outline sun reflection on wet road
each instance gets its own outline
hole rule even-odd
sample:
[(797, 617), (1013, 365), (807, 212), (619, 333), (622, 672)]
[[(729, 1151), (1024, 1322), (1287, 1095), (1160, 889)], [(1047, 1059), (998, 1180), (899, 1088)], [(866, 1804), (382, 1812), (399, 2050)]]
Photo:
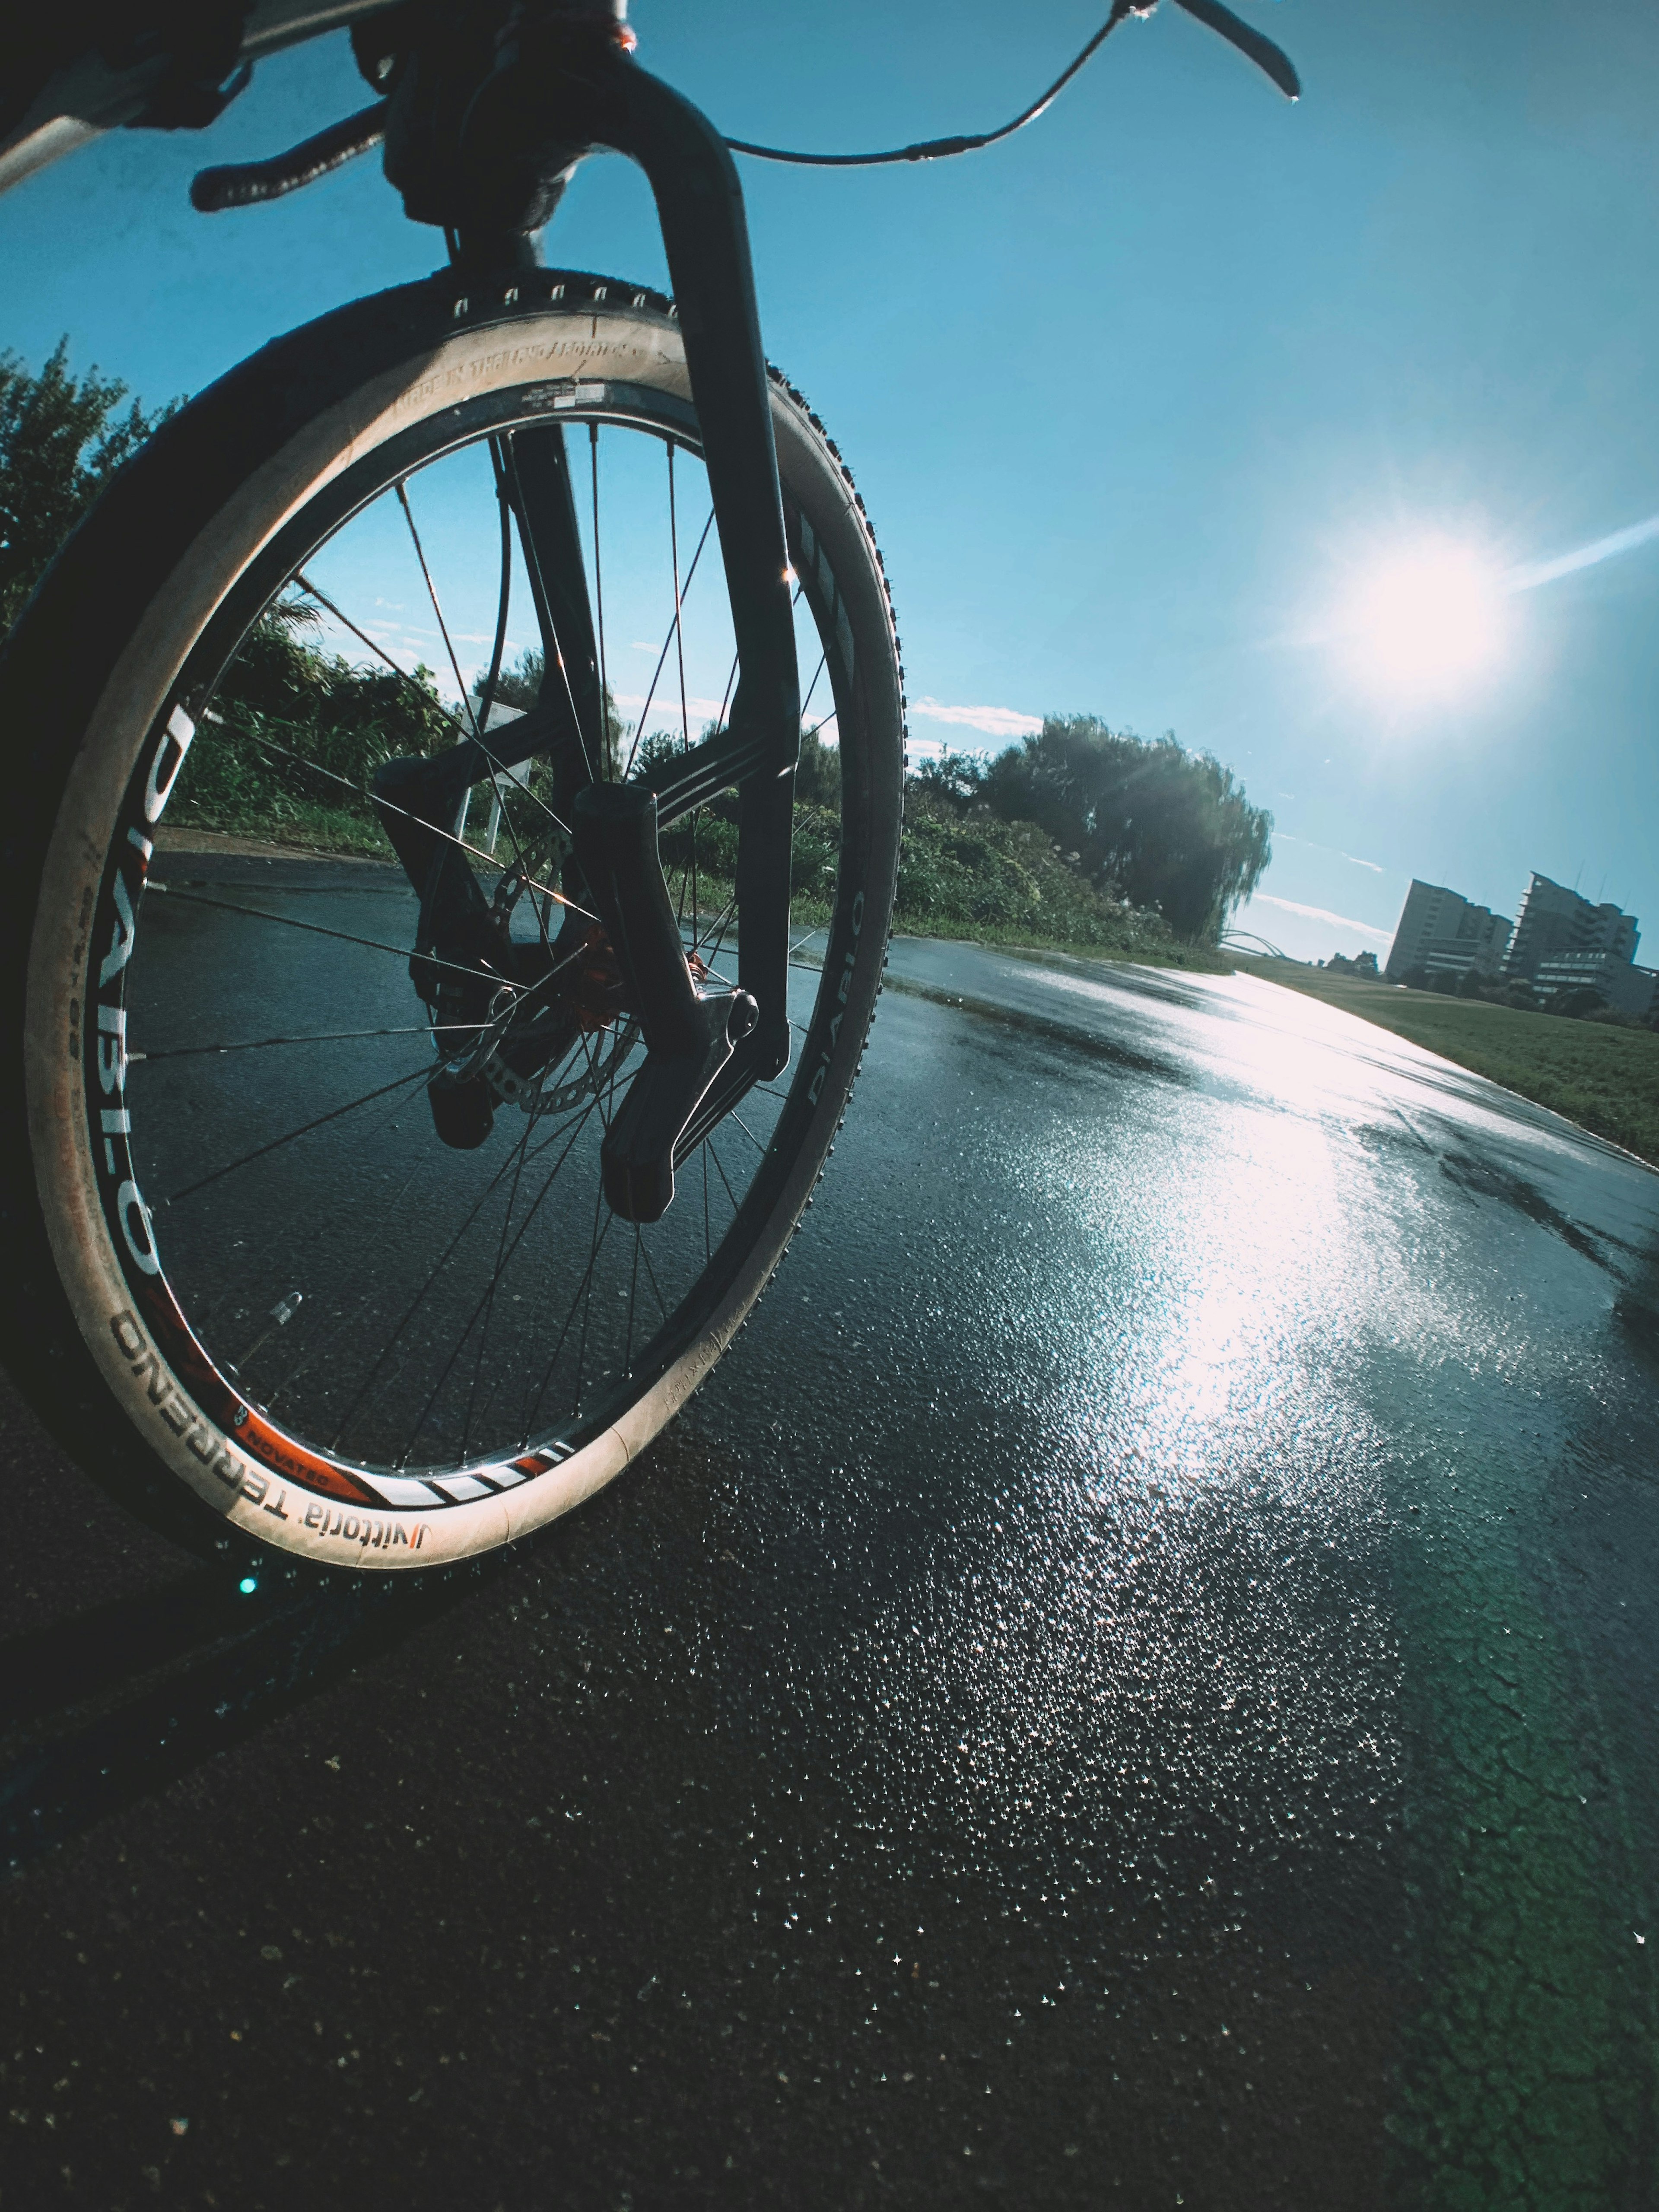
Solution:
[[(918, 2203), (1265, 2206), (1645, 2201), (1656, 2030), (1645, 1937), (1656, 1880), (1659, 1509), (1659, 1180), (1613, 1150), (1407, 1045), (1272, 986), (900, 941), (864, 1079), (817, 1205), (763, 1308), (686, 1418), (636, 1470), (485, 1587), (359, 1659), (356, 1674), (29, 1869), (0, 1932), (29, 2005), (58, 2022), (18, 2075), (19, 2109), (44, 2110), (35, 2074), (73, 2041), (115, 2123), (53, 2132), (52, 2154), (117, 2187), (117, 2142), (156, 2100), (236, 2100), (232, 2015), (281, 2086), (255, 2130), (297, 2195), (365, 2173), (370, 2115), (389, 2111), (453, 2202), (487, 2158), (514, 2206), (556, 2172), (571, 2203)], [(160, 2010), (183, 1942), (197, 1946), (191, 2017), (226, 2021), (213, 2051), (168, 2027), (140, 2066), (138, 2027), (79, 1996), (42, 1931), (60, 1923)], [(173, 1570), (90, 1522), (76, 1557), (112, 1583)], [(229, 2153), (200, 2133), (163, 2147), (170, 2177), (222, 2189)], [(301, 2126), (325, 2071), (343, 2127), (325, 2141)], [(31, 1540), (58, 1551), (51, 1471), (37, 1476)]]

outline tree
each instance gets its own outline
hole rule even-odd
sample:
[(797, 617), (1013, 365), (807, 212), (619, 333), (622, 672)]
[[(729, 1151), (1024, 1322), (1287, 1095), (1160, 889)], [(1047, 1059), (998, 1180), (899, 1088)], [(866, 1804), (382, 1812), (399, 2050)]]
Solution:
[[(545, 659), (541, 647), (526, 647), (514, 662), (504, 665), (498, 673), (493, 703), (526, 713), (537, 705), (544, 678)], [(622, 720), (608, 685), (605, 692), (606, 756), (602, 772), (608, 778), (619, 778), (628, 757), (635, 726)], [(475, 678), (471, 689), (475, 708), (481, 702), (485, 683), (483, 674)]]
[(815, 731), (803, 732), (795, 787), (796, 803), (839, 812), (842, 787), (841, 759), (838, 746), (826, 744)]
[(1077, 849), (1082, 865), (1101, 888), (1139, 908), (1157, 907), (1178, 935), (1216, 941), (1231, 912), (1254, 889), (1271, 859), (1272, 816), (1250, 804), (1231, 773), (1211, 753), (1190, 754), (1170, 736), (1150, 742), (1129, 732), (1114, 732), (1093, 716), (1048, 717), (1040, 733), (998, 756), (983, 778), (983, 796), (1003, 819), (1036, 821), (1063, 850)]
[(1555, 990), (1545, 1002), (1544, 1012), (1570, 1018), (1581, 1018), (1607, 1006), (1607, 1001), (1601, 992), (1588, 984)]
[(911, 781), (918, 790), (957, 813), (963, 812), (983, 798), (988, 775), (988, 763), (982, 756), (953, 752), (946, 749), (935, 757), (922, 761)]
[[(516, 661), (504, 665), (499, 671), (494, 696), (495, 704), (512, 707), (523, 713), (536, 706), (544, 673), (544, 657), (541, 648), (531, 647), (524, 649)], [(475, 678), (471, 688), (475, 704), (482, 701), (485, 678), (482, 674)]]
[(0, 355), (0, 630), (11, 627), (58, 550), (107, 481), (181, 403), (178, 400), (148, 416), (135, 401), (123, 416), (118, 412), (128, 390), (119, 380), (102, 378), (94, 366), (77, 382), (67, 371), (68, 338), (60, 340), (38, 376), (31, 376), (15, 353)]

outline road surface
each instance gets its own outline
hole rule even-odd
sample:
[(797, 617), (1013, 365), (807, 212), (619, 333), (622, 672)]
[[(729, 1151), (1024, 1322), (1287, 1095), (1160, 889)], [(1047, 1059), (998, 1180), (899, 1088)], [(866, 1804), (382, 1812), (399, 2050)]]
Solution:
[(115, 1515), (14, 1407), (6, 1431), (5, 1809), (15, 1876), (0, 1899), (7, 1989), (0, 2204), (653, 2208), (660, 2205), (1644, 2206), (1659, 2194), (1656, 2053), (1659, 1178), (1610, 1147), (1386, 1034), (1274, 986), (901, 941), (860, 1090), (821, 1194), (768, 1299), (687, 1418), (623, 1480), (505, 1566), (440, 1589), (243, 1599)]

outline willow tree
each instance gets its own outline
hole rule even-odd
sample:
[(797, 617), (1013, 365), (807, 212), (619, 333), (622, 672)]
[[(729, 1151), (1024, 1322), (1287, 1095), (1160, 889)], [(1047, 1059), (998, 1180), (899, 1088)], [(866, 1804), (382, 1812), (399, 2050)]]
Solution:
[(1041, 732), (995, 758), (984, 775), (978, 795), (1005, 819), (1035, 821), (1104, 890), (1139, 908), (1158, 908), (1176, 933), (1190, 940), (1216, 940), (1237, 906), (1250, 895), (1271, 859), (1272, 816), (1250, 802), (1231, 773), (1210, 752), (1190, 753), (1170, 736), (1150, 741), (1128, 732), (1114, 732), (1094, 716), (1046, 719)]

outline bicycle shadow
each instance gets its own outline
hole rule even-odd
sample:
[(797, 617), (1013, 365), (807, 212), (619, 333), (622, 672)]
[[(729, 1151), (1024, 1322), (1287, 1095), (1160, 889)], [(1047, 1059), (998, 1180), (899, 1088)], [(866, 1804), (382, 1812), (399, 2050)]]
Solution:
[(0, 1861), (15, 1875), (39, 1856), (136, 1800), (153, 1795), (442, 1615), (514, 1563), (509, 1559), (456, 1567), (409, 1584), (363, 1577), (337, 1587), (299, 1587), (277, 1569), (251, 1593), (224, 1571), (206, 1567), (158, 1590), (102, 1604), (0, 1644)]

